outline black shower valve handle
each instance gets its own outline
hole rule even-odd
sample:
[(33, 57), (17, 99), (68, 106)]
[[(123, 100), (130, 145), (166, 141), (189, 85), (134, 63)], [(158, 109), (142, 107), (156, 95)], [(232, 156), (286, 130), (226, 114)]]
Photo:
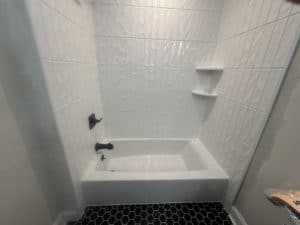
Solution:
[(96, 124), (102, 121), (102, 118), (98, 119), (96, 119), (96, 117), (94, 113), (93, 113), (88, 117), (89, 125), (90, 130), (94, 128)]

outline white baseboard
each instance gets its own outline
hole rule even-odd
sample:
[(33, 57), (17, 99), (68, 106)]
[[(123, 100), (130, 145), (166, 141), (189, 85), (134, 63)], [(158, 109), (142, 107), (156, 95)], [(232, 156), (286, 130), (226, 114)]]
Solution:
[(235, 206), (233, 206), (229, 215), (230, 218), (234, 224), (235, 225), (248, 225), (246, 221), (242, 215), (239, 211)]
[(78, 219), (78, 215), (76, 211), (63, 211), (65, 212), (61, 212), (57, 217), (53, 224), (54, 225), (64, 225), (69, 221), (73, 221)]

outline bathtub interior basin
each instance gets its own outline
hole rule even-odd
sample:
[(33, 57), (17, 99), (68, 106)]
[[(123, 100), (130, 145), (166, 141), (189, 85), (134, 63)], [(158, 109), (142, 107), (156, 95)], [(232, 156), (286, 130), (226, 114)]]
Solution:
[[(131, 141), (114, 140), (110, 141), (114, 144), (114, 151), (109, 151), (99, 152), (98, 157), (98, 163), (96, 163), (96, 170), (101, 171), (126, 172), (170, 172), (183, 171), (202, 170), (209, 167), (209, 162), (203, 161), (201, 156), (201, 152), (197, 151), (197, 148), (191, 148), (192, 142), (185, 140), (139, 140)], [(104, 156), (105, 160), (101, 160), (103, 154)]]
[(87, 204), (119, 204), (142, 203), (182, 202), (201, 201), (221, 201), (227, 185), (228, 179), (227, 175), (198, 139), (112, 139), (105, 142), (111, 142), (114, 146), (114, 150), (100, 152), (90, 164), (82, 179), (82, 186), (83, 194)]

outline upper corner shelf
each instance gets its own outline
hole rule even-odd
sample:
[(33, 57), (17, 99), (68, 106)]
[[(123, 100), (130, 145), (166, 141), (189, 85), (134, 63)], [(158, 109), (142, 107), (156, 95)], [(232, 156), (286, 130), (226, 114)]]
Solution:
[(215, 72), (213, 71), (218, 72), (219, 72), (223, 71), (223, 67), (219, 66), (199, 66), (194, 69), (197, 71), (210, 71)]

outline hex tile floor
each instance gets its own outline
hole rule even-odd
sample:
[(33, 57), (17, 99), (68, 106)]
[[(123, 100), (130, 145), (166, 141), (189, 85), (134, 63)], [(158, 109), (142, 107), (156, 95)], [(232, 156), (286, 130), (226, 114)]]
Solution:
[(230, 220), (221, 203), (182, 203), (178, 204), (159, 204), (137, 205), (124, 205), (102, 206), (91, 206), (86, 208), (84, 214), (80, 220), (67, 223), (67, 225), (233, 225)]

